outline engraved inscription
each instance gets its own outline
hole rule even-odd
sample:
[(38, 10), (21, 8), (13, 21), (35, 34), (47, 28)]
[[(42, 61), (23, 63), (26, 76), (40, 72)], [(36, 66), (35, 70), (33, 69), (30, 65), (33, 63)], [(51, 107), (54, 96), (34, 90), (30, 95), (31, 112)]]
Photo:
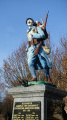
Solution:
[(37, 102), (16, 102), (14, 108), (13, 120), (41, 120), (41, 102), (39, 101)]

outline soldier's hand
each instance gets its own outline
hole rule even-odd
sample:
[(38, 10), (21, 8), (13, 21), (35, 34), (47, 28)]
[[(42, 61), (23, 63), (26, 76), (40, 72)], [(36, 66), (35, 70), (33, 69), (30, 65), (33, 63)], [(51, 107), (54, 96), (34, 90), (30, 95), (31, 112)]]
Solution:
[(35, 30), (36, 29), (32, 29), (33, 33)]

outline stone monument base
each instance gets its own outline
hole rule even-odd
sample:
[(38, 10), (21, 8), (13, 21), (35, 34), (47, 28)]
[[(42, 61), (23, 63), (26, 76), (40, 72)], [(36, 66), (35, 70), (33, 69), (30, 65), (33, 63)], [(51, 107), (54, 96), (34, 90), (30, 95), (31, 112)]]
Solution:
[[(48, 105), (51, 104), (51, 102), (48, 104), (48, 101), (54, 100), (55, 102), (56, 100), (61, 101), (67, 94), (67, 92), (65, 92), (54, 87), (45, 85), (46, 84), (41, 84), (39, 85), (34, 85), (26, 87), (22, 86), (18, 87), (16, 87), (9, 89), (8, 93), (9, 91), (9, 95), (10, 94), (12, 95), (14, 99), (13, 110), (12, 116), (12, 120), (48, 120), (48, 117), (49, 113), (47, 107), (49, 108), (49, 106)], [(49, 120), (51, 120), (50, 118)]]

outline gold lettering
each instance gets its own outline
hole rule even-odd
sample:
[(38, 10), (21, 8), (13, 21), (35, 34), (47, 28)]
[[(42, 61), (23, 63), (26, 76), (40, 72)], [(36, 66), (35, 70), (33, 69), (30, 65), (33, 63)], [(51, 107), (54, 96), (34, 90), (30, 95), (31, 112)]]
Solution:
[[(38, 104), (41, 102), (35, 103), (37, 102), (21, 102), (23, 103), (20, 102), (19, 106), (17, 103), (15, 106), (14, 110), (17, 111), (17, 112), (18, 113), (13, 115), (13, 120), (22, 120), (20, 119), (24, 120), (26, 117), (26, 120), (36, 120), (34, 119), (39, 120), (40, 120), (39, 117), (39, 112), (37, 115), (37, 111), (41, 110), (40, 109), (40, 105)], [(18, 111), (22, 110), (21, 111), (21, 112)], [(36, 112), (33, 111), (36, 110)]]

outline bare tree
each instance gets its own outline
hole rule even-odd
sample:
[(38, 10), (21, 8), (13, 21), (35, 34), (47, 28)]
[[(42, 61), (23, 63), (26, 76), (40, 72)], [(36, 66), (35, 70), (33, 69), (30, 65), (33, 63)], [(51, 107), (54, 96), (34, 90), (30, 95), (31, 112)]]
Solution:
[(11, 86), (15, 86), (20, 85), (20, 83), (24, 78), (24, 80), (29, 79), (30, 79), (31, 76), (29, 71), (27, 62), (26, 51), (26, 44), (25, 43), (20, 47), (18, 48), (20, 49), (18, 49), (11, 54), (12, 55), (8, 57), (7, 60), (4, 60), (4, 78), (7, 83)]
[[(64, 73), (63, 75), (64, 71), (64, 70), (67, 63), (67, 40), (64, 36), (64, 38), (61, 38), (60, 43), (59, 49), (57, 46), (55, 54), (53, 51), (52, 54), (52, 59), (53, 67), (51, 73), (51, 77), (53, 81), (53, 83), (55, 83), (56, 84), (58, 88), (65, 90), (67, 85), (67, 80), (65, 79), (64, 78)], [(67, 73), (67, 68), (66, 66), (66, 71), (65, 72)], [(66, 73), (65, 76), (66, 77), (67, 74)], [(64, 65), (65, 63), (65, 66)]]

